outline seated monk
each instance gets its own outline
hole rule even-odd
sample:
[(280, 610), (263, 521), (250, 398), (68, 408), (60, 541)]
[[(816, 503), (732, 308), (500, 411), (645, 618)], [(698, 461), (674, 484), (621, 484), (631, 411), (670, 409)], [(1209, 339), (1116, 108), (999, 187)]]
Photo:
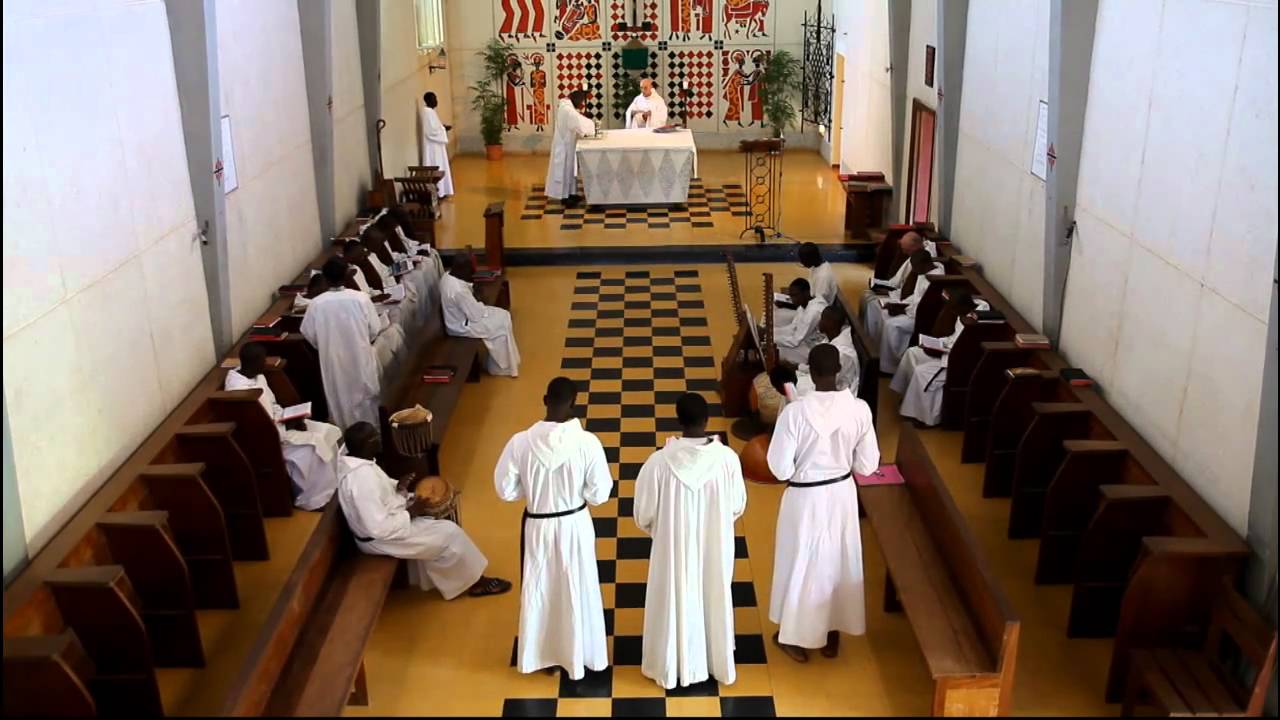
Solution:
[(827, 305), (823, 299), (812, 296), (809, 282), (802, 278), (797, 278), (788, 286), (788, 294), (796, 310), (790, 322), (786, 325), (775, 325), (774, 336), (780, 359), (793, 365), (803, 363), (807, 357), (810, 349), (818, 344), (822, 340), (817, 328), (821, 314)]
[(483, 576), (488, 561), (465, 532), (453, 521), (426, 516), (424, 501), (409, 491), (411, 477), (397, 483), (376, 464), (375, 458), (382, 451), (380, 432), (371, 423), (359, 422), (348, 428), (345, 435), (348, 454), (342, 458), (342, 470), (338, 493), (339, 503), (359, 549), (367, 554), (384, 555), (408, 560), (409, 581), (424, 590), (438, 589), (447, 601), (465, 592), (472, 596), (496, 595), (508, 592), (513, 585), (507, 580)]
[[(860, 360), (852, 338), (852, 330), (842, 309), (836, 306), (828, 306), (823, 310), (819, 320), (818, 330), (822, 338), (819, 344), (830, 344), (836, 347), (840, 356), (840, 371), (837, 377), (837, 390), (849, 390), (857, 397), (859, 386)], [(814, 386), (807, 363), (796, 367), (797, 375), (796, 388), (798, 396), (803, 396), (814, 390)]]
[[(861, 308), (863, 312), (865, 325), (865, 316), (870, 306), (877, 301), (878, 297), (887, 296), (892, 290), (900, 290), (911, 270), (909, 262), (904, 262), (889, 280), (879, 280), (872, 277), (869, 281), (869, 289), (864, 292), (861, 299)], [(907, 232), (898, 239), (899, 254), (907, 259), (920, 249), (927, 249), (931, 256), (936, 254), (934, 243), (925, 240), (918, 232)]]
[(355, 239), (346, 241), (343, 247), (343, 257), (355, 271), (355, 281), (358, 287), (369, 295), (374, 302), (388, 308), (388, 316), (392, 323), (412, 329), (417, 315), (417, 293), (409, 293), (409, 288), (404, 288), (404, 298), (398, 301), (393, 300), (391, 294), (399, 284), (391, 274), (389, 268), (383, 265), (364, 243)]
[[(411, 327), (422, 327), (434, 305), (429, 300), (433, 282), (428, 272), (429, 259), (418, 255), (409, 255), (395, 250), (400, 240), (376, 222), (365, 229), (360, 236), (361, 241), (371, 252), (370, 261), (380, 273), (385, 286), (388, 281), (403, 285), (407, 296), (412, 296), (412, 304), (405, 306), (406, 317), (411, 320)], [(392, 275), (392, 270), (399, 263), (408, 266), (397, 275)], [(416, 311), (410, 315), (409, 310), (414, 307)]]
[[(818, 246), (811, 242), (805, 242), (798, 247), (798, 259), (801, 265), (810, 271), (808, 279), (812, 294), (830, 305), (834, 305), (840, 292), (832, 266), (824, 259)], [(795, 309), (789, 302), (785, 303), (775, 301), (775, 325), (789, 324), (793, 318)]]
[(429, 277), (438, 281), (444, 273), (443, 264), (439, 254), (430, 243), (418, 241), (413, 230), (411, 218), (403, 208), (395, 207), (387, 210), (373, 221), (386, 235), (397, 260), (403, 257), (423, 257), (427, 262), (421, 267)]
[(487, 370), (490, 374), (517, 377), (519, 373), (520, 356), (515, 340), (511, 314), (503, 309), (484, 305), (475, 295), (472, 281), (475, 270), (473, 262), (467, 256), (459, 255), (453, 258), (449, 271), (441, 281), (441, 299), (446, 330), (453, 336), (478, 338), (483, 340), (488, 350)]
[(908, 349), (893, 377), (891, 389), (903, 396), (900, 413), (930, 427), (940, 423), (949, 352), (964, 331), (966, 318), (974, 319), (974, 311), (989, 308), (987, 303), (975, 300), (964, 288), (948, 288), (944, 293), (946, 304), (940, 314), (932, 336), (941, 345), (941, 349), (925, 347), (926, 338), (921, 337), (921, 345)]
[(322, 273), (317, 271), (313, 271), (308, 281), (306, 290), (302, 293), (294, 296), (293, 312), (298, 313), (305, 312), (311, 301), (328, 289), (328, 285)]
[(944, 274), (943, 266), (935, 261), (926, 250), (920, 249), (911, 256), (907, 264), (910, 268), (900, 289), (890, 291), (887, 296), (870, 303), (863, 308), (869, 333), (880, 348), (880, 370), (891, 375), (896, 371), (899, 361), (909, 345), (914, 331), (916, 309), (928, 286), (927, 277)]
[(228, 372), (224, 382), (224, 389), (229, 391), (261, 388), (259, 401), (276, 423), (289, 476), (293, 486), (296, 506), (305, 510), (318, 510), (326, 505), (337, 488), (340, 450), (342, 431), (333, 425), (300, 418), (286, 422), (280, 422), (284, 409), (276, 400), (264, 374), (267, 352), (264, 344), (251, 342), (244, 345), (239, 352), (240, 368)]

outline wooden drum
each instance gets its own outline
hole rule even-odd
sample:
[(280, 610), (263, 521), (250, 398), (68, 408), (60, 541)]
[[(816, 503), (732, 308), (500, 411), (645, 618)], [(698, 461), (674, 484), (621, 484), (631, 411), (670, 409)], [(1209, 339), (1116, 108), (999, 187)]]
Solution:
[(414, 491), (416, 496), (425, 503), (427, 515), (436, 519), (444, 519), (451, 520), (456, 524), (460, 524), (459, 500), (461, 493), (445, 480), (438, 476), (430, 476), (420, 479)]
[(407, 457), (418, 458), (426, 456), (432, 444), (431, 412), (418, 404), (413, 407), (398, 411), (389, 417), (392, 441), (399, 453)]

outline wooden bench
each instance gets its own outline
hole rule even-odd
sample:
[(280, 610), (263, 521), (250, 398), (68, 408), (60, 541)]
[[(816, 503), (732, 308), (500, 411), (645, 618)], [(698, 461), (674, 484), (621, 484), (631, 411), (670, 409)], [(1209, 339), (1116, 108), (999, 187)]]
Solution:
[(989, 568), (981, 550), (937, 472), (914, 427), (904, 423), (900, 431), (896, 462), (905, 484), (858, 487), (859, 498), (873, 527), (887, 567), (885, 611), (905, 610), (936, 686), (930, 712), (936, 716), (978, 715), (989, 716), (1010, 714), (1020, 623)]

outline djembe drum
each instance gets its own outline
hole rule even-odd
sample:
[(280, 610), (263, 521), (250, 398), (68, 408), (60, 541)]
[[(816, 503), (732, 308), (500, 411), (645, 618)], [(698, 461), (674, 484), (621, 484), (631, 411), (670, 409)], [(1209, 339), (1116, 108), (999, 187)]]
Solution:
[[(398, 452), (406, 457), (417, 459), (426, 458), (432, 446), (431, 412), (419, 405), (392, 413), (389, 419), (392, 441)], [(460, 493), (442, 478), (433, 475), (422, 478), (417, 484), (414, 493), (425, 502), (427, 515), (437, 519), (448, 519), (460, 524), (459, 499)]]
[(429, 476), (423, 478), (418, 482), (414, 492), (416, 496), (424, 502), (426, 515), (436, 519), (447, 519), (452, 521), (456, 524), (460, 524), (459, 502), (460, 492), (440, 476)]

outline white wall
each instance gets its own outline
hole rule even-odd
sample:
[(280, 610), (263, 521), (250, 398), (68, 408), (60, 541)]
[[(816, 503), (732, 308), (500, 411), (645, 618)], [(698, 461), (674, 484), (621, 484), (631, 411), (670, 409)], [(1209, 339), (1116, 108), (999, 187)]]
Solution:
[[(984, 273), (1026, 319), (1038, 324), (1042, 311), (1044, 214), (1045, 198), (1044, 182), (1030, 173), (1040, 99), (1048, 100), (1049, 1), (970, 0), (968, 17), (951, 238), (967, 253), (980, 260)], [(1095, 75), (1115, 71), (1111, 68), (1095, 70)]]
[(4, 388), (26, 533), (34, 553), (159, 423), (212, 364), (214, 358), (208, 310), (164, 2), (53, 4), (31, 0), (4, 3), (3, 305)]
[(1199, 0), (1101, 0), (1097, 24), (1078, 192), (1075, 240), (1067, 288), (1061, 346), (1069, 358), (1097, 378), (1113, 404), (1240, 533), (1246, 530), (1276, 237), (1277, 9)]
[(239, 188), (227, 196), (227, 222), (233, 331), (238, 334), (247, 328), (269, 304), (276, 288), (292, 279), (320, 251), (321, 243), (305, 79), (296, 0), (217, 0), (218, 48), (222, 111), (231, 117)]
[[(381, 8), (381, 62), (382, 116), (387, 122), (382, 138), (384, 168), (388, 177), (404, 176), (407, 166), (420, 164), (420, 135), (418, 110), (423, 104), (423, 94), (428, 91), (435, 92), (440, 103), (437, 110), (444, 124), (453, 125), (453, 90), (450, 79), (452, 70), (430, 72), (428, 66), (431, 56), (418, 54), (413, 0), (383, 0)], [(468, 15), (479, 13), (488, 16), (488, 8), (478, 0), (447, 3), (449, 12), (464, 11)], [(453, 66), (456, 58), (448, 30), (446, 30), (447, 65)]]
[(892, 136), (891, 77), (885, 70), (890, 64), (888, 0), (850, 0), (836, 5), (837, 49), (845, 58), (845, 83), (842, 106), (842, 138), (839, 163), (842, 172), (881, 171), (892, 184)]
[(335, 226), (340, 231), (363, 205), (364, 195), (371, 186), (371, 169), (366, 127), (365, 106), (355, 0), (332, 0), (331, 29), (332, 36), (333, 104), (332, 108), (335, 188)]

